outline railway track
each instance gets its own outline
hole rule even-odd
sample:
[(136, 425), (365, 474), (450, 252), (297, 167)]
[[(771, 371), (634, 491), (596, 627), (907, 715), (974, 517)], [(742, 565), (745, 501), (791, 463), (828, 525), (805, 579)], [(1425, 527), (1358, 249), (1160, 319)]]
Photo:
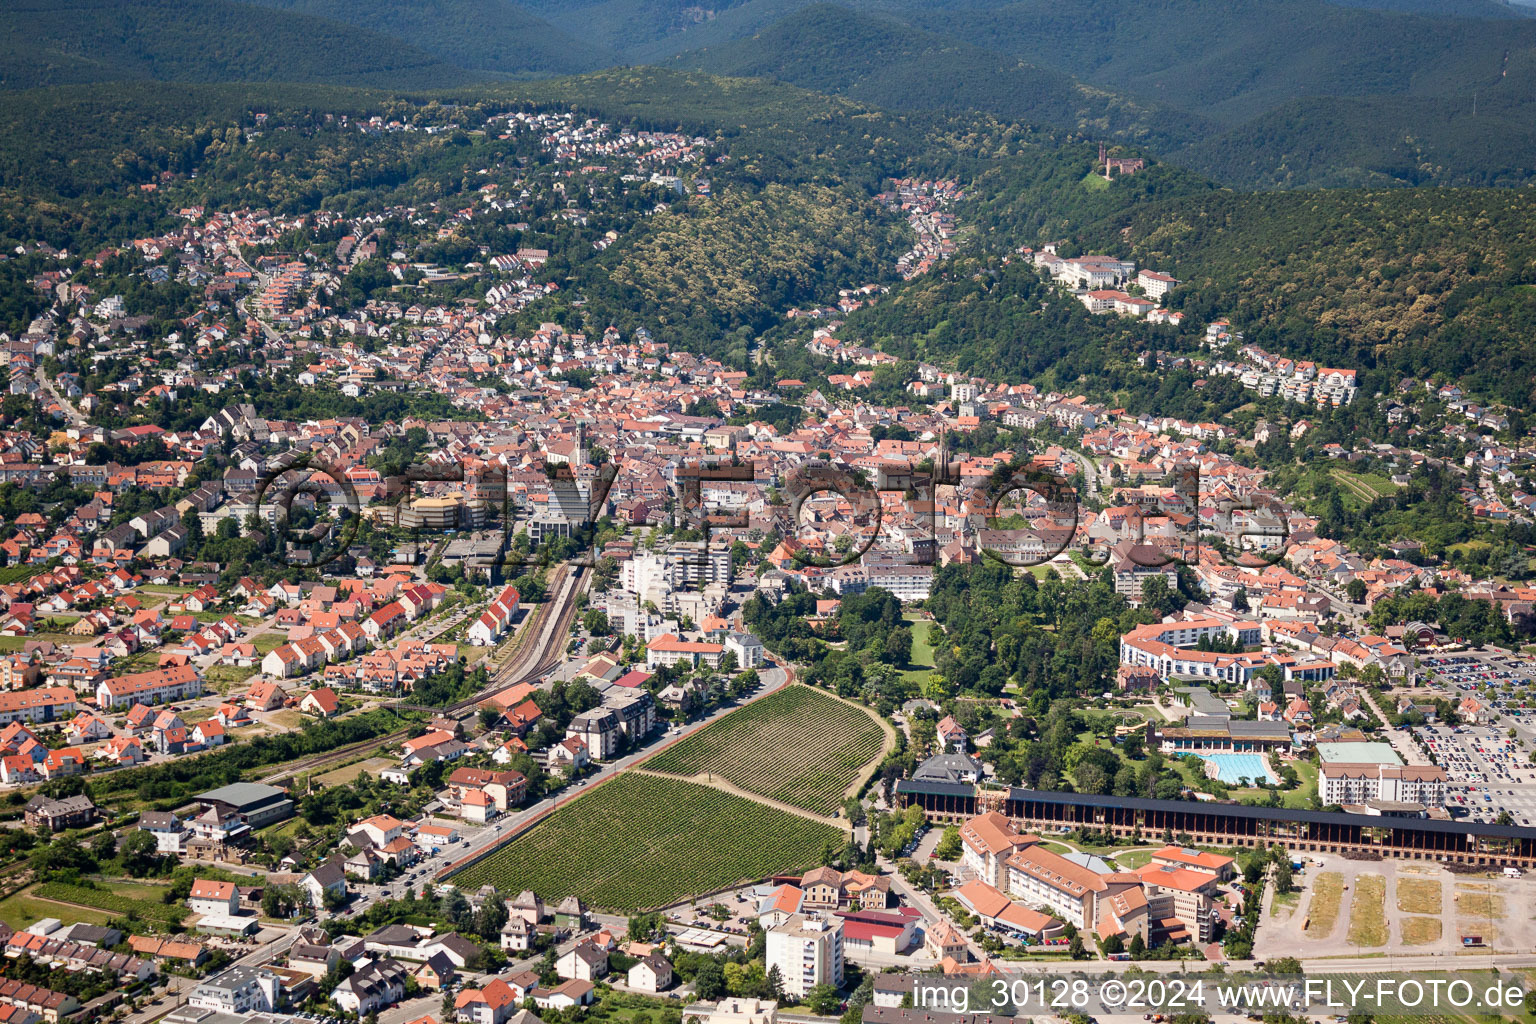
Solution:
[[(564, 644), (550, 641), (564, 638), (575, 616), (576, 600), (588, 578), (582, 565), (562, 567), (553, 597), (538, 608), (527, 627), (530, 632), (522, 647), (507, 662), (492, 673), (490, 685), (470, 696), (437, 710), (448, 716), (460, 717), (476, 708), (481, 701), (510, 686), (537, 678), (563, 661)], [(276, 783), (321, 769), (338, 766), (360, 754), (396, 745), (411, 737), (413, 726), (407, 726), (388, 734), (288, 763), (260, 778), (261, 782)]]

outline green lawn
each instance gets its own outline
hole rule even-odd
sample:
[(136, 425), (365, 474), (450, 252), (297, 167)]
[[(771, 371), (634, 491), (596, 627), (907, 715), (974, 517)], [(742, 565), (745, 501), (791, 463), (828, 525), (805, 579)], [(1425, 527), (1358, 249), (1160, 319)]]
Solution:
[(210, 687), (217, 690), (221, 693), (227, 694), (229, 689), (243, 683), (259, 673), (260, 669), (254, 666), (248, 667), (241, 667), (229, 665), (214, 665), (205, 671), (205, 678)]
[(105, 925), (113, 916), (104, 912), (55, 903), (35, 898), (23, 891), (0, 902), (0, 919), (13, 929), (19, 931), (42, 919), (51, 917), (100, 925)]
[(248, 642), (253, 644), (260, 655), (264, 656), (273, 650), (287, 642), (286, 636), (283, 632), (270, 631), (259, 635)]
[(934, 649), (932, 645), (932, 631), (935, 627), (931, 621), (921, 617), (909, 616), (906, 620), (911, 630), (913, 638), (909, 668), (902, 673), (904, 680), (920, 683), (926, 683), (934, 667)]
[(1127, 870), (1136, 870), (1150, 863), (1153, 851), (1148, 849), (1139, 849), (1117, 854), (1113, 858), (1119, 866)]

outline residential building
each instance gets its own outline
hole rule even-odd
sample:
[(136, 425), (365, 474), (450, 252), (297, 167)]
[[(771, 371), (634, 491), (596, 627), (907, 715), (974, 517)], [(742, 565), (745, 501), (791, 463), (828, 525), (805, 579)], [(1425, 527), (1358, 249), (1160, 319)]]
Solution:
[(241, 966), (231, 968), (197, 984), (188, 1000), (189, 1006), (234, 1014), (270, 1012), (278, 1008), (280, 984), (277, 975), (266, 969)]
[(32, 798), (24, 807), (24, 821), (29, 827), (44, 826), (55, 832), (70, 828), (84, 827), (96, 821), (97, 809), (88, 796), (80, 795), (56, 799), (39, 795)]
[(193, 884), (187, 902), (190, 909), (196, 914), (219, 916), (235, 916), (239, 909), (239, 894), (237, 886), (230, 882), (196, 879)]
[(776, 967), (782, 980), (786, 994), (802, 999), (814, 986), (821, 984), (841, 986), (843, 979), (843, 923), (839, 918), (794, 914), (781, 924), (769, 929), (766, 939), (766, 967), (770, 972)]

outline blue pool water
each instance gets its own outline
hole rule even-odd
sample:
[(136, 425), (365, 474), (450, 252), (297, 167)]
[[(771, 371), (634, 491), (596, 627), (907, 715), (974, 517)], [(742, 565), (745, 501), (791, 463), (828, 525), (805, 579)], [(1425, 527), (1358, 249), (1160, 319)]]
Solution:
[(1250, 780), (1250, 785), (1261, 785), (1278, 780), (1274, 779), (1265, 757), (1261, 755), (1248, 753), (1239, 753), (1202, 755), (1203, 759), (1215, 765), (1217, 769), (1217, 778), (1222, 782), (1229, 785), (1236, 785), (1242, 777)]

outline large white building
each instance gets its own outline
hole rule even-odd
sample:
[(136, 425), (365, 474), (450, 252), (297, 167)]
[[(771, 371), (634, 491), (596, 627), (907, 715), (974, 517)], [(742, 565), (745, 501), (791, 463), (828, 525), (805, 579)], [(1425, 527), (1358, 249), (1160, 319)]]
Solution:
[(666, 594), (679, 588), (716, 583), (729, 583), (732, 577), (730, 548), (717, 540), (708, 546), (702, 541), (674, 543), (665, 550), (638, 552), (620, 566), (620, 586), (639, 595), (642, 600), (650, 600), (661, 605)]
[(240, 1014), (256, 1012), (271, 1012), (279, 1006), (279, 978), (270, 971), (259, 968), (237, 966), (198, 983), (188, 1001), (189, 1005), (196, 1008)]
[(1320, 769), (1320, 797), (1324, 805), (1356, 805), (1373, 801), (1386, 803), (1417, 804), (1427, 807), (1444, 806), (1447, 776), (1444, 769), (1437, 766), (1413, 766), (1372, 764), (1324, 763)]
[(1431, 765), (1403, 766), (1394, 748), (1384, 742), (1319, 743), (1320, 768), (1319, 781), (1320, 798), (1324, 805), (1403, 804), (1439, 807), (1445, 804), (1447, 775), (1443, 768)]
[(844, 973), (843, 948), (843, 922), (838, 918), (793, 914), (781, 924), (770, 929), (766, 937), (766, 965), (769, 973), (777, 966), (786, 994), (802, 999), (817, 984), (842, 985)]
[(750, 634), (732, 633), (726, 636), (724, 640), (725, 653), (734, 655), (739, 669), (757, 668), (765, 663), (765, 650), (760, 640)]

